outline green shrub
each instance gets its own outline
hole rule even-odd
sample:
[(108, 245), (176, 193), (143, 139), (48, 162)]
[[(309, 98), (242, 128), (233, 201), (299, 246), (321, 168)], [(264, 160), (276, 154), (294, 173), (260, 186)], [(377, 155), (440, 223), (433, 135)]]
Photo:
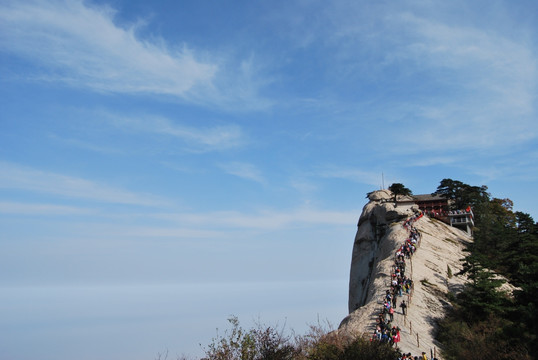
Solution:
[(269, 327), (258, 324), (256, 328), (245, 330), (240, 326), (237, 317), (230, 317), (229, 321), (232, 327), (230, 330), (225, 331), (223, 336), (217, 336), (208, 347), (204, 349), (207, 360), (394, 360), (399, 356), (399, 352), (388, 344), (375, 341), (371, 342), (368, 338), (359, 337), (353, 338), (343, 338), (336, 332), (319, 325), (310, 327), (310, 331), (306, 335), (291, 337), (283, 335), (283, 331), (278, 331), (273, 327)]

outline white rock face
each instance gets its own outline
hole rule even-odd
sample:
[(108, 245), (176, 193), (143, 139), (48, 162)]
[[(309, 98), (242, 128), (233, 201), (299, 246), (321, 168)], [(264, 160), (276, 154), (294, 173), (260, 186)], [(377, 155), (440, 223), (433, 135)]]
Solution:
[[(364, 208), (360, 218), (354, 244), (350, 274), (349, 297), (349, 314), (341, 323), (338, 332), (343, 335), (373, 334), (375, 327), (377, 315), (382, 309), (384, 292), (390, 288), (390, 278), (396, 250), (408, 238), (408, 231), (402, 226), (405, 219), (418, 213), (418, 208), (410, 203), (394, 205), (390, 191), (382, 190), (369, 194), (370, 201)], [(443, 346), (433, 340), (435, 321), (443, 317), (448, 305), (445, 294), (449, 291), (455, 293), (461, 290), (464, 279), (455, 276), (449, 277), (447, 271), (449, 267), (453, 275), (461, 269), (462, 265), (460, 261), (466, 254), (462, 252), (465, 243), (472, 240), (465, 232), (424, 216), (414, 224), (422, 235), (419, 247), (411, 260), (407, 260), (406, 274), (414, 281), (414, 289), (411, 297), (405, 296), (398, 299), (400, 304), (402, 300), (411, 301), (405, 318), (398, 306), (393, 325), (401, 328), (400, 350), (418, 355), (424, 350), (429, 356), (431, 349), (439, 349)], [(441, 358), (438, 350), (437, 357)]]
[[(389, 190), (380, 190), (369, 194), (370, 201), (363, 209), (358, 225), (358, 230), (355, 239), (353, 250), (350, 277), (350, 285), (348, 307), (350, 313), (365, 304), (368, 300), (370, 285), (374, 279), (372, 275), (379, 259), (383, 259), (393, 255), (398, 243), (404, 242), (406, 231), (401, 226), (392, 229), (390, 225), (399, 220), (404, 220), (418, 212), (418, 208), (414, 206), (396, 206), (389, 200), (393, 198)], [(390, 233), (393, 234), (395, 230), (401, 230), (394, 236), (386, 236)], [(390, 276), (390, 272), (382, 275)], [(403, 237), (402, 242), (397, 241)]]

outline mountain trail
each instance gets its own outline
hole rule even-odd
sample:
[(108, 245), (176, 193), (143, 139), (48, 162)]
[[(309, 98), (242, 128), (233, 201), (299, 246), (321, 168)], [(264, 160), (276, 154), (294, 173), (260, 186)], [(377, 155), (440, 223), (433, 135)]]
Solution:
[[(411, 224), (420, 235), (414, 254), (405, 261), (405, 275), (413, 281), (413, 287), (409, 293), (398, 296), (392, 326), (400, 327), (400, 341), (397, 346), (404, 352), (419, 355), (424, 351), (429, 356), (433, 352), (439, 360), (442, 345), (433, 339), (437, 320), (443, 318), (450, 305), (447, 297), (447, 293), (458, 294), (463, 288), (465, 278), (453, 275), (462, 269), (462, 258), (466, 255), (463, 250), (472, 239), (467, 233), (435, 219), (420, 215), (418, 208), (411, 200), (402, 197), (398, 199), (398, 207), (393, 204), (390, 191), (380, 190), (369, 194), (370, 203), (366, 204), (359, 220), (358, 229), (354, 244), (350, 275), (349, 306), (349, 314), (340, 324), (338, 333), (344, 336), (373, 335), (377, 325), (376, 321), (383, 309), (386, 291), (390, 289), (397, 251), (410, 237), (409, 229), (403, 226), (407, 219), (419, 218)], [(408, 303), (407, 313), (404, 317), (400, 305), (403, 299)]]

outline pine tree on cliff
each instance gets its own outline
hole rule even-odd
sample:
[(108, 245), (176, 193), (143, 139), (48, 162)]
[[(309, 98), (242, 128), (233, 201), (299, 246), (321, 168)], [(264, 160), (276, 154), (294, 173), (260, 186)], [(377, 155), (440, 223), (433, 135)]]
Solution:
[(399, 195), (403, 195), (408, 196), (412, 195), (412, 191), (404, 186), (403, 184), (399, 183), (394, 183), (389, 186), (388, 190), (389, 190), (393, 193), (394, 197), (394, 203), (396, 207), (397, 205), (397, 196)]
[(451, 201), (451, 208), (454, 210), (463, 209), (470, 205), (474, 209), (489, 201), (489, 195), (487, 192), (487, 186), (471, 186), (460, 181), (446, 178), (440, 182), (440, 184), (432, 195), (439, 195)]

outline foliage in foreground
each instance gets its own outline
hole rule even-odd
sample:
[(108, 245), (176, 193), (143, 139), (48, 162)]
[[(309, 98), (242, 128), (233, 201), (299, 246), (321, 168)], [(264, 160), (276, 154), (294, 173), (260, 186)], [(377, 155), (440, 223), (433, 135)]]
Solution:
[(284, 331), (258, 324), (254, 329), (246, 330), (241, 327), (236, 317), (228, 319), (232, 327), (221, 336), (217, 336), (210, 345), (205, 348), (206, 360), (352, 360), (393, 360), (398, 358), (399, 352), (388, 344), (377, 342), (371, 342), (367, 339), (359, 337), (351, 339), (342, 337), (320, 325), (310, 327), (310, 331), (306, 335), (298, 336), (286, 336)]

